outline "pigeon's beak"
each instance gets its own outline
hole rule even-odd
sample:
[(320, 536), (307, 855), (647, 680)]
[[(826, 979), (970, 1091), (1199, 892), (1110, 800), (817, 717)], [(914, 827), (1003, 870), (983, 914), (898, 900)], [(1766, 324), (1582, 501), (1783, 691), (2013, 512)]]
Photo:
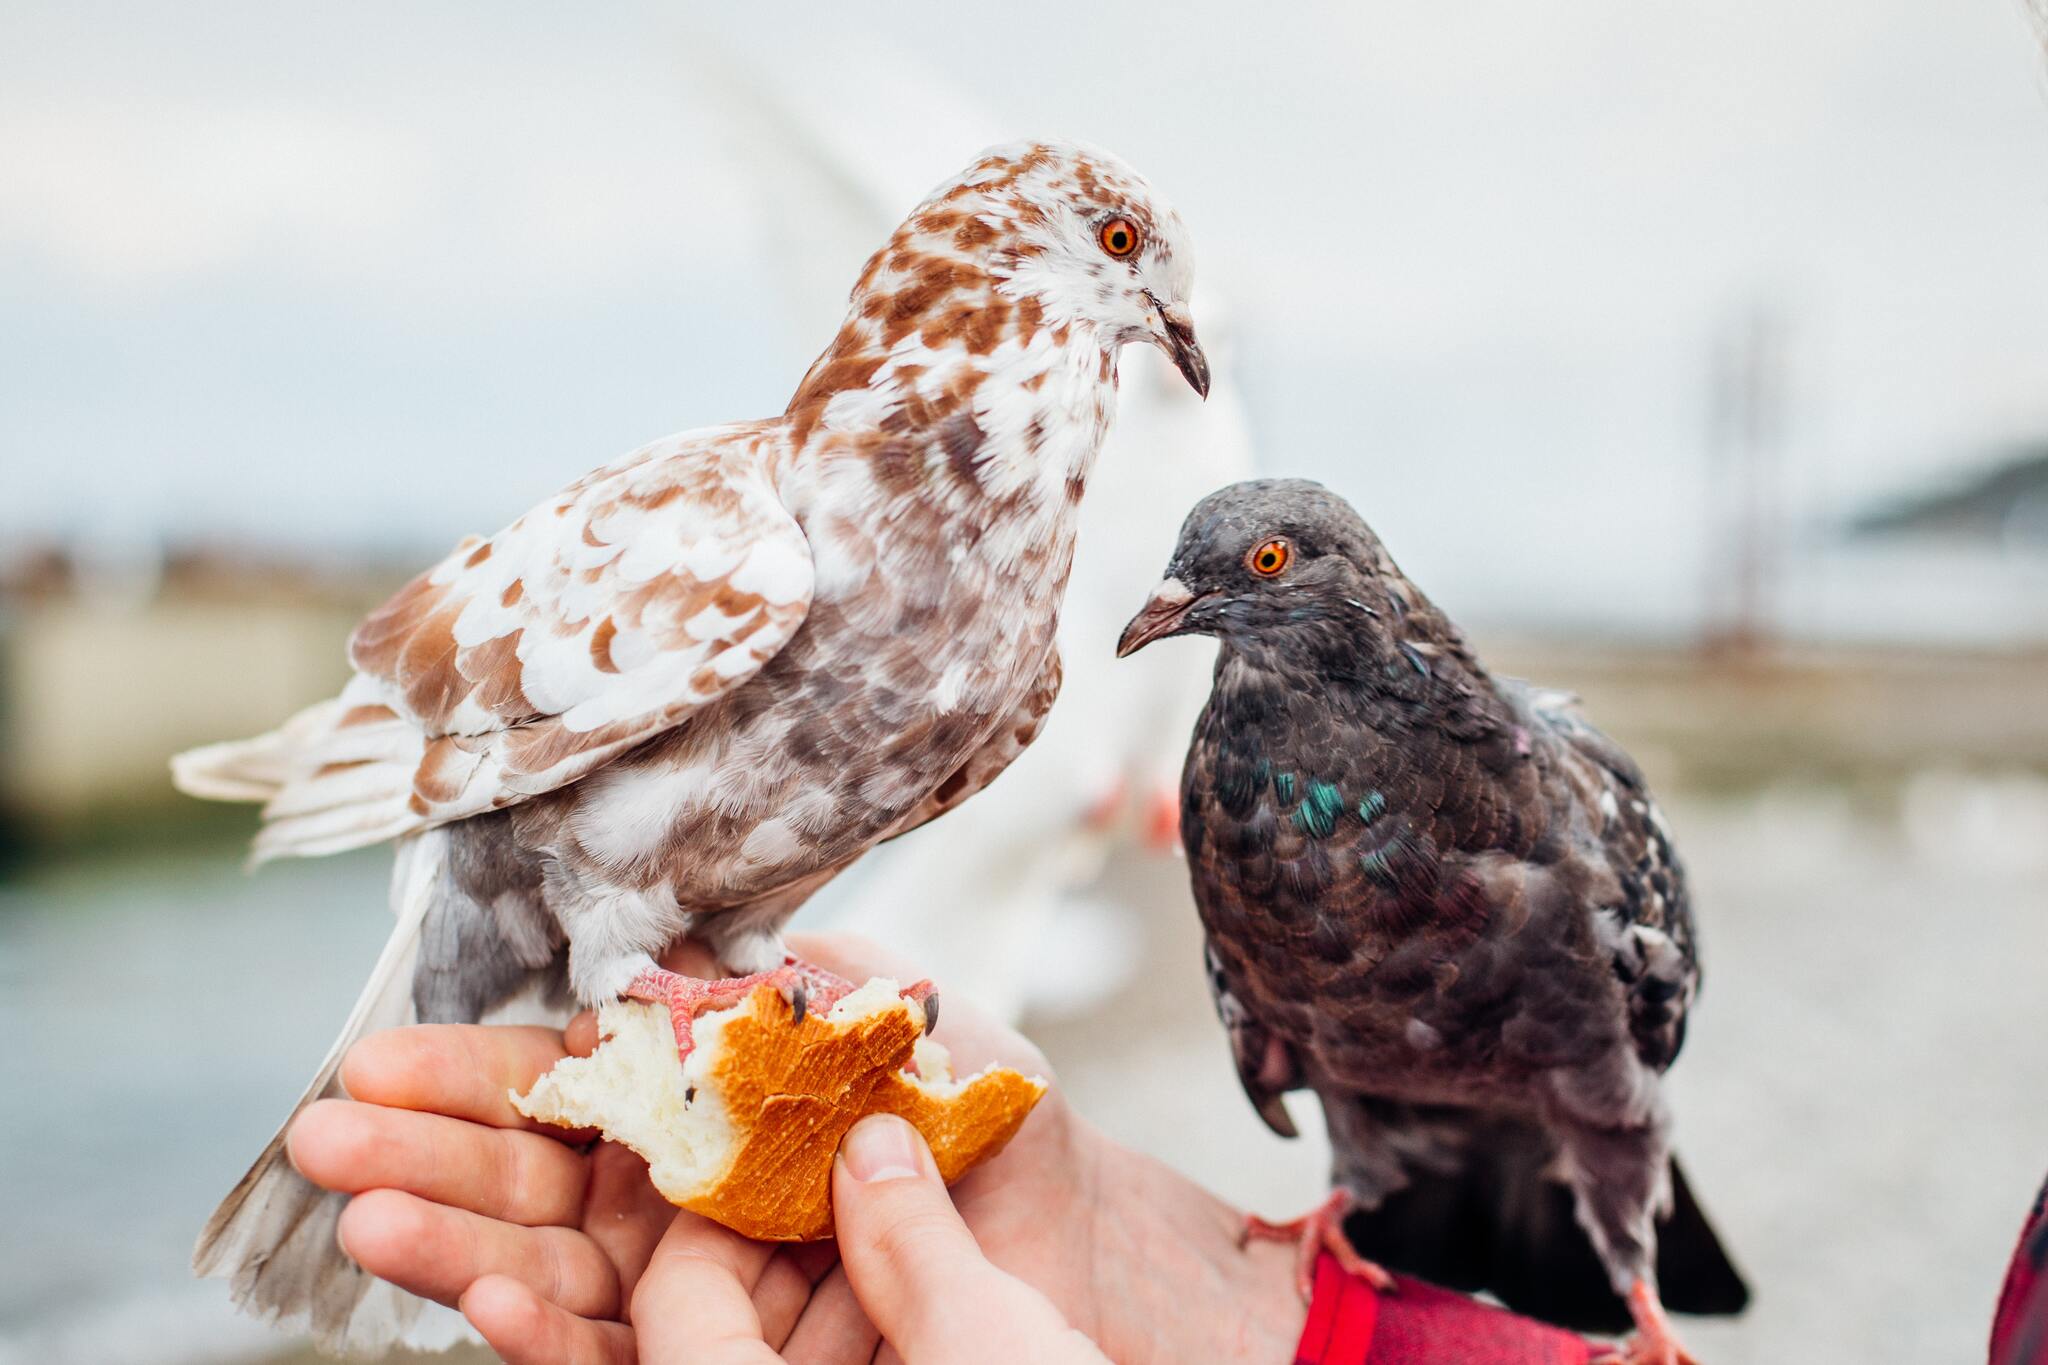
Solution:
[(1204, 353), (1195, 335), (1192, 317), (1185, 305), (1175, 303), (1157, 305), (1163, 332), (1158, 341), (1190, 386), (1205, 400), (1210, 390), (1210, 370)]
[(1168, 577), (1155, 588), (1145, 604), (1127, 625), (1118, 642), (1116, 656), (1123, 659), (1153, 641), (1178, 632), (1190, 610), (1198, 600), (1178, 578)]

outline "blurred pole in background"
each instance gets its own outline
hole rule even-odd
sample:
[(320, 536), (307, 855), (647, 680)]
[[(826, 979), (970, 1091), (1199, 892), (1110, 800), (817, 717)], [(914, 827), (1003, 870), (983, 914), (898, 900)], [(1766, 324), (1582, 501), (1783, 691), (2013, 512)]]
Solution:
[(1774, 297), (1762, 296), (1716, 339), (1710, 361), (1707, 445), (1709, 517), (1704, 645), (1710, 653), (1738, 658), (1759, 656), (1771, 646), (1778, 631), (1785, 517), (1786, 310)]

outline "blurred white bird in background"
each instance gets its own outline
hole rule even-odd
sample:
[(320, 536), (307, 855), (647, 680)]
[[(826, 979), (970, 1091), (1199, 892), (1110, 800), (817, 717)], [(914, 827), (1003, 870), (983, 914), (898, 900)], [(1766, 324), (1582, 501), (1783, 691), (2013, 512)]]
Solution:
[[(1178, 782), (1189, 734), (1208, 690), (1208, 670), (1175, 653), (1117, 661), (1113, 650), (1129, 604), (1149, 591), (1186, 511), (1206, 493), (1253, 473), (1252, 444), (1241, 391), (1233, 380), (1228, 310), (1212, 291), (1198, 286), (1197, 311), (1211, 368), (1211, 391), (1201, 402), (1162, 358), (1133, 350), (1123, 355), (1119, 412), (1089, 486), (1059, 639), (1066, 674), (1060, 697), (1036, 742), (984, 793), (926, 829), (879, 847), (815, 898), (809, 920), (865, 933), (910, 955), (937, 984), (1008, 1020), (1076, 1013), (1118, 989), (1139, 966), (1141, 937), (1135, 909), (1094, 893), (1117, 852), (1137, 848), (1160, 858), (1178, 853)], [(1004, 139), (1002, 126), (901, 51), (850, 40), (810, 46), (829, 60), (779, 51), (772, 69), (753, 69), (706, 44), (697, 48), (697, 85), (756, 192), (762, 239), (780, 258), (794, 330), (808, 337), (830, 329), (844, 288), (873, 241), (928, 191), (929, 170)]]

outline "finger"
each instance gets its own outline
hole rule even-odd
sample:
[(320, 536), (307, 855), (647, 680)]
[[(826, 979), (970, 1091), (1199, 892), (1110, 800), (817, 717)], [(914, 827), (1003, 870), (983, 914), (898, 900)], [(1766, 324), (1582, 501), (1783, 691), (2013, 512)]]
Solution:
[(869, 1361), (880, 1342), (880, 1334), (860, 1306), (843, 1267), (835, 1265), (820, 1281), (781, 1350), (787, 1365), (839, 1365), (845, 1361)]
[(587, 1058), (595, 1049), (600, 1037), (594, 1011), (584, 1010), (575, 1015), (565, 1027), (563, 1035), (565, 1048), (570, 1055)]
[(751, 1291), (764, 1342), (779, 1350), (787, 1340), (805, 1310), (814, 1288), (811, 1278), (785, 1248), (777, 1248)]
[(988, 1263), (948, 1196), (924, 1140), (911, 1125), (892, 1115), (871, 1115), (853, 1126), (834, 1165), (834, 1212), (841, 1258), (860, 1303), (883, 1336), (907, 1359), (948, 1358), (986, 1335), (986, 1323), (998, 1319), (1022, 1341), (1066, 1330), (1046, 1302)]
[(914, 964), (867, 938), (854, 934), (804, 934), (787, 936), (789, 951), (798, 957), (859, 983), (875, 976), (886, 976), (907, 984), (922, 977)]
[(535, 1079), (565, 1055), (561, 1035), (553, 1030), (529, 1026), (418, 1025), (376, 1032), (356, 1043), (344, 1059), (340, 1076), (351, 1098), (398, 1108), (438, 1113), (500, 1128), (525, 1128), (563, 1138), (568, 1131), (528, 1119), (512, 1107), (508, 1092), (529, 1090)]
[(609, 1142), (598, 1145), (588, 1157), (590, 1176), (580, 1224), (616, 1268), (620, 1279), (620, 1302), (630, 1302), (636, 1283), (677, 1211), (652, 1185), (645, 1161), (629, 1149)]
[(781, 1245), (754, 1291), (755, 1306), (762, 1319), (764, 1340), (781, 1352), (799, 1323), (811, 1312), (811, 1303), (820, 1281), (838, 1266), (836, 1245), (828, 1241)]
[(294, 1121), (287, 1135), (287, 1152), (294, 1166), (314, 1184), (351, 1195), (379, 1187), (404, 1190), (425, 1199), (514, 1224), (575, 1226), (579, 1221), (588, 1177), (587, 1159), (567, 1146), (532, 1133), (497, 1129), (435, 1113), (419, 1113), (367, 1103), (331, 1099), (315, 1102)]
[(573, 1314), (595, 1318), (616, 1318), (619, 1309), (618, 1282), (613, 1267), (592, 1239), (579, 1232), (557, 1227), (523, 1228), (436, 1204), (402, 1191), (380, 1188), (353, 1198), (341, 1216), (337, 1235), (343, 1250), (366, 1270), (414, 1294), (454, 1307), (469, 1285), (489, 1274), (509, 1275)]
[(819, 1242), (787, 1244), (783, 1253), (802, 1270), (809, 1281), (815, 1285), (838, 1266), (839, 1260), (836, 1246), (829, 1240)]
[(751, 1291), (768, 1263), (772, 1248), (745, 1239), (699, 1216), (683, 1212), (672, 1222), (633, 1293), (630, 1313), (641, 1358), (652, 1362), (687, 1361), (716, 1365), (751, 1365), (778, 1360), (764, 1338)]
[(622, 1323), (581, 1318), (544, 1299), (516, 1278), (493, 1274), (477, 1281), (461, 1296), (458, 1307), (507, 1365), (635, 1365), (636, 1359), (632, 1330)]
[(666, 969), (688, 976), (710, 979), (726, 975), (710, 950), (694, 939), (685, 938), (677, 941), (662, 955), (661, 962)]

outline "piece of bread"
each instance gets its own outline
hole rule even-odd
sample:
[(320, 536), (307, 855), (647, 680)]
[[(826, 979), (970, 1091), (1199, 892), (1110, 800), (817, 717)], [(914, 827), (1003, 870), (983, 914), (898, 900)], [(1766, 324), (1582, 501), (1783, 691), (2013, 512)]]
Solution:
[(1043, 1080), (993, 1066), (966, 1080), (952, 1080), (946, 1049), (924, 1035), (924, 1010), (885, 978), (875, 978), (847, 995), (822, 1017), (814, 1012), (797, 1024), (780, 992), (764, 984), (731, 1009), (703, 1013), (694, 1020), (692, 1054), (679, 1064), (668, 1010), (652, 1003), (624, 1000), (599, 1007), (600, 1044), (589, 1058), (564, 1058), (512, 1103), (528, 1117), (566, 1127), (599, 1129), (648, 1160), (653, 1183), (668, 1200), (760, 1241), (809, 1241), (832, 1235), (830, 1181), (833, 1158), (848, 1127), (870, 1112), (896, 1113), (921, 1130), (947, 1183), (1004, 1147), (1047, 1088)]

